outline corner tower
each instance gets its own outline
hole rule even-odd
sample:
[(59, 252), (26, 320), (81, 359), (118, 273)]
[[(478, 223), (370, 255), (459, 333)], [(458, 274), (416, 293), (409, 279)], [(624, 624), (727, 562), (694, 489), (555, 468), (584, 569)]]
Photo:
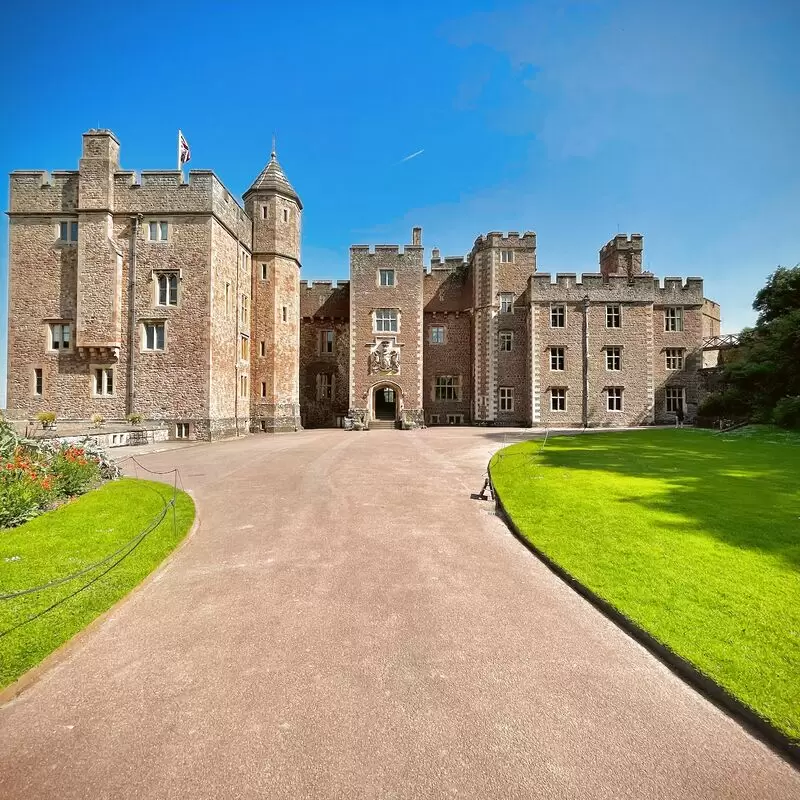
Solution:
[(299, 385), (299, 363), (300, 317), (299, 300), (300, 246), (302, 202), (280, 167), (273, 145), (270, 161), (244, 195), (245, 208), (253, 223), (251, 341), (250, 350), (251, 372), (251, 424), (253, 429), (271, 432), (294, 431), (300, 428)]

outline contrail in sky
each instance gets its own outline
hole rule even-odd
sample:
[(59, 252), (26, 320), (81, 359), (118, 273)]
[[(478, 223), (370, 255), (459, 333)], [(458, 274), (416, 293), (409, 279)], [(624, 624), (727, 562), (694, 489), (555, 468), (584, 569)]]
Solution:
[(420, 155), (424, 152), (424, 148), (419, 150), (403, 158), (399, 163), (404, 163)]

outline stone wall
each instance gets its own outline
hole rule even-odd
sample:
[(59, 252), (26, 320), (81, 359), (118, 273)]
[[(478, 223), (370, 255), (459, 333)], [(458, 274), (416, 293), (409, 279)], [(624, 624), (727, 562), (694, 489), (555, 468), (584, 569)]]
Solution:
[[(401, 404), (400, 418), (413, 423), (422, 421), (423, 407), (422, 375), (423, 281), (423, 251), (421, 245), (406, 245), (402, 253), (398, 246), (378, 245), (372, 253), (368, 246), (352, 246), (350, 253), (350, 381), (349, 404), (352, 412), (372, 415), (374, 389), (381, 385), (394, 388)], [(385, 340), (399, 351), (399, 372), (370, 370), (370, 354)], [(382, 308), (399, 310), (399, 328), (397, 333), (379, 332), (375, 329), (374, 311)], [(380, 269), (390, 269), (395, 271), (395, 286), (379, 286)]]

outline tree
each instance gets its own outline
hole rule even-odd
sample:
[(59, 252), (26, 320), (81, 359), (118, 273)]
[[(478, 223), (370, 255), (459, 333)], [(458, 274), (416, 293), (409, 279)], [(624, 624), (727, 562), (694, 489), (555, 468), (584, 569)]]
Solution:
[(742, 332), (736, 357), (723, 365), (720, 391), (709, 397), (704, 404), (704, 410), (715, 415), (746, 416), (758, 422), (774, 421), (784, 425), (794, 425), (797, 417), (793, 410), (800, 392), (800, 265), (793, 268), (780, 267), (769, 277), (765, 286), (757, 293), (753, 306), (759, 313), (755, 327)]

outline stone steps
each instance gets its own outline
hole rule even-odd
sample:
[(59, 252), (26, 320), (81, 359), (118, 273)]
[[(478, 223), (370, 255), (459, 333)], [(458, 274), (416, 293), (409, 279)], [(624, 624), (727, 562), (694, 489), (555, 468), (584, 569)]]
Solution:
[(369, 430), (391, 430), (396, 428), (396, 422), (393, 420), (371, 420), (369, 423)]

